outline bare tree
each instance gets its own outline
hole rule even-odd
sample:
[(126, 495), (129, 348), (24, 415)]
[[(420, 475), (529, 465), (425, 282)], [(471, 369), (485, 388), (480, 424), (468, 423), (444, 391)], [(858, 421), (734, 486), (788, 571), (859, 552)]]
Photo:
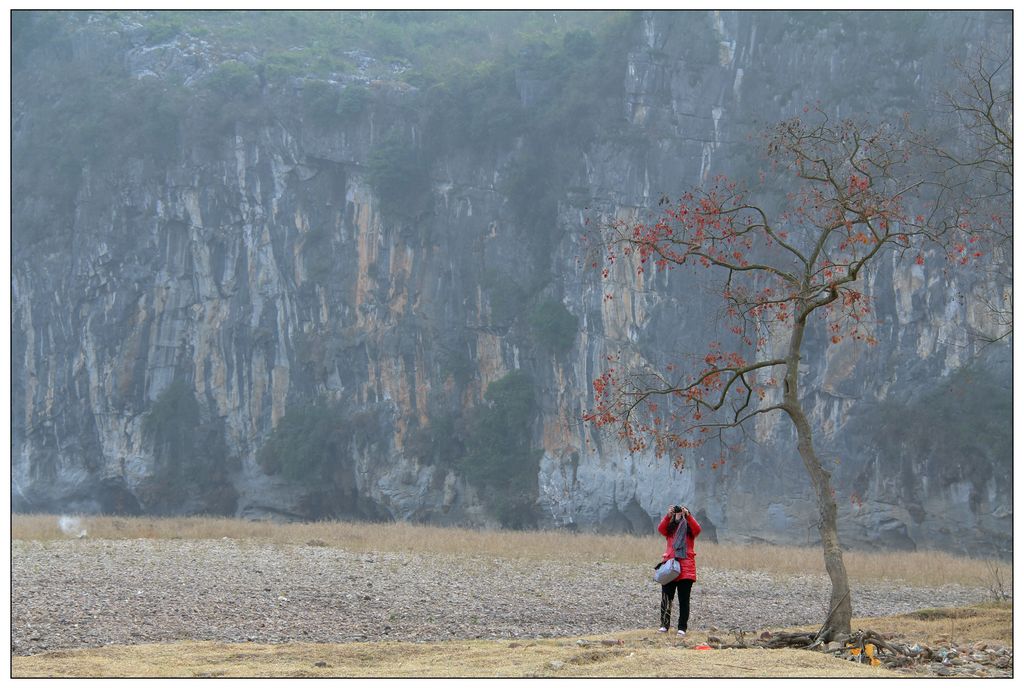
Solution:
[(1012, 120), (1013, 91), (1012, 86), (1012, 57), (1008, 54), (998, 56), (989, 50), (983, 49), (968, 64), (957, 60), (953, 65), (958, 75), (958, 85), (954, 90), (945, 92), (943, 97), (948, 113), (955, 117), (964, 136), (958, 138), (960, 146), (935, 147), (936, 153), (953, 167), (966, 168), (972, 174), (983, 174), (985, 186), (977, 185), (984, 195), (1002, 197), (1012, 194), (1013, 168), (1013, 143)]
[[(941, 102), (952, 131), (943, 132), (941, 143), (933, 136), (918, 132), (914, 140), (933, 164), (934, 184), (938, 197), (934, 205), (936, 212), (931, 221), (935, 227), (956, 227), (969, 222), (975, 236), (987, 242), (984, 268), (997, 282), (1012, 286), (1013, 139), (1012, 112), (1013, 98), (1011, 53), (983, 48), (967, 61), (955, 61), (956, 87), (941, 94)], [(1000, 330), (990, 341), (1002, 340), (1012, 335), (1013, 325), (1012, 298), (988, 300), (988, 308)]]

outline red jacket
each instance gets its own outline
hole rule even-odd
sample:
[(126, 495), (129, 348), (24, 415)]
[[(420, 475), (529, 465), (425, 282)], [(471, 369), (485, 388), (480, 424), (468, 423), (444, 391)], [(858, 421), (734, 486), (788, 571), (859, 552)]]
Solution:
[[(686, 545), (687, 559), (679, 559), (681, 572), (676, 580), (697, 580), (695, 561), (694, 541), (701, 531), (701, 527), (691, 514), (687, 514), (686, 518), (690, 529), (686, 537)], [(667, 560), (674, 557), (673, 544), (675, 533), (669, 534), (668, 529), (670, 518), (667, 513), (658, 525), (658, 532), (666, 538), (666, 549), (662, 560)]]

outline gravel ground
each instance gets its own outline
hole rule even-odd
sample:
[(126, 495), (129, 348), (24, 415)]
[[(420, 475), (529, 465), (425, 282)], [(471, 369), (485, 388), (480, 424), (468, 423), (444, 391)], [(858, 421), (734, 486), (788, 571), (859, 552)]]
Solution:
[[(578, 636), (657, 626), (660, 591), (648, 567), (609, 563), (561, 562), (376, 552), (366, 553), (316, 546), (285, 546), (233, 540), (85, 540), (12, 543), (12, 654), (25, 655), (59, 649), (186, 640), (274, 643), (293, 641), (324, 642)], [(715, 570), (701, 566), (698, 556), (699, 579), (691, 597), (691, 629), (745, 630), (820, 623), (826, 614), (829, 586), (825, 575), (791, 577), (779, 582), (762, 573)], [(952, 585), (936, 588), (883, 585), (872, 587), (853, 583), (855, 616), (892, 615), (927, 607), (967, 604), (985, 599), (984, 590)]]

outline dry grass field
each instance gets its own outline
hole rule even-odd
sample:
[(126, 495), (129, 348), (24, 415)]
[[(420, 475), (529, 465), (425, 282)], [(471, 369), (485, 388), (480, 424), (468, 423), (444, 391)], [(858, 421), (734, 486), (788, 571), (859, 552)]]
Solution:
[[(223, 642), (188, 640), (48, 651), (12, 658), (12, 677), (679, 677), (783, 677), (862, 678), (912, 675), (850, 662), (821, 653), (798, 650), (729, 649), (706, 651), (693, 647), (706, 640), (710, 631), (696, 629), (683, 642), (648, 629), (569, 637), (413, 642)], [(575, 534), (563, 532), (504, 532), (500, 539), (487, 532), (406, 524), (373, 524), (334, 522), (283, 524), (216, 518), (139, 518), (86, 516), (77, 523), (89, 540), (235, 540), (241, 543), (327, 547), (359, 553), (385, 552), (485, 556), (531, 561), (566, 561), (575, 558), (646, 566), (664, 542), (656, 535), (642, 537)], [(966, 559), (939, 552), (871, 553), (848, 552), (845, 559), (852, 579), (883, 587), (886, 581), (923, 587), (956, 584), (1011, 592), (1012, 570), (1007, 562)], [(937, 598), (935, 607), (897, 616), (855, 618), (853, 628), (868, 628), (929, 645), (987, 643), (1012, 648), (1012, 601), (1003, 601), (945, 610)], [(821, 552), (816, 548), (722, 545), (704, 542), (697, 546), (702, 565), (721, 570), (754, 571), (776, 577), (822, 572)], [(22, 541), (60, 541), (74, 537), (60, 529), (57, 515), (13, 515), (12, 539)], [(817, 630), (804, 627), (771, 630)]]
[[(801, 650), (695, 650), (693, 646), (706, 640), (706, 634), (694, 634), (684, 643), (647, 631), (636, 631), (606, 636), (516, 641), (455, 641), (431, 643), (384, 642), (335, 644), (291, 643), (278, 645), (195, 642), (125, 646), (55, 652), (11, 659), (13, 677), (542, 677), (774, 677), (887, 678), (907, 675)], [(984, 642), (1011, 645), (1011, 605), (991, 604), (956, 610), (936, 609), (910, 615), (855, 620), (854, 625), (939, 643), (954, 639), (961, 644)]]
[(540, 640), (527, 642), (461, 641), (425, 644), (394, 643), (304, 644), (243, 646), (215, 643), (187, 643), (136, 646), (65, 652), (14, 658), (14, 677), (587, 677), (760, 677), (781, 676), (804, 677), (886, 677), (891, 672), (798, 650), (744, 650), (696, 651), (626, 636), (623, 645), (605, 646), (598, 641), (581, 647), (576, 640)]
[[(264, 521), (203, 517), (169, 518), (89, 516), (79, 519), (88, 537), (104, 539), (216, 539), (227, 538), (285, 544), (315, 543), (355, 551), (404, 551), (445, 554), (486, 554), (527, 559), (560, 560), (583, 556), (613, 563), (648, 563), (664, 545), (657, 533), (647, 536), (573, 534), (562, 531), (507, 531), (496, 539), (493, 532), (400, 523), (377, 524), (338, 522), (279, 524)], [(994, 560), (972, 559), (934, 551), (902, 552), (872, 552), (848, 551), (844, 558), (851, 580), (900, 581), (919, 586), (937, 586), (951, 583), (988, 588), (1001, 584), (1008, 594), (1013, 592), (1010, 564)], [(719, 544), (698, 542), (698, 553), (702, 566), (732, 570), (754, 570), (781, 576), (822, 571), (822, 551), (816, 547)], [(58, 515), (12, 515), (12, 540), (62, 540), (68, 537), (58, 526)]]

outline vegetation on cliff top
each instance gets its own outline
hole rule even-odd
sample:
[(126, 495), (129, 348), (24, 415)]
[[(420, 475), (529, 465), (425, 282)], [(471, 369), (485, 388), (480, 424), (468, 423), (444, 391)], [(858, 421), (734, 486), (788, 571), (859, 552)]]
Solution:
[(281, 75), (325, 76), (370, 66), (369, 76), (388, 78), (397, 70), (411, 67), (426, 74), (465, 69), (507, 51), (515, 51), (525, 44), (560, 40), (567, 32), (593, 30), (608, 20), (609, 12), (497, 11), (416, 11), (394, 10), (362, 11), (186, 11), (180, 10), (97, 13), (115, 25), (119, 22), (142, 24), (148, 45), (157, 45), (188, 35), (229, 50), (258, 52), (266, 62), (282, 69)]
[[(529, 135), (527, 162), (554, 145), (584, 142), (618, 117), (622, 86), (621, 70), (632, 14), (620, 12), (261, 12), (140, 11), (136, 12), (14, 12), (12, 63), (14, 87), (34, 117), (15, 119), (13, 152), (15, 194), (24, 199), (49, 188), (59, 196), (54, 213), (68, 217), (86, 170), (123, 174), (133, 159), (163, 168), (189, 153), (204, 155), (229, 139), (237, 123), (256, 123), (274, 118), (273, 94), (299, 84), (298, 106), (289, 96), (288, 117), (297, 116), (322, 129), (353, 125), (373, 104), (383, 82), (416, 86), (408, 95), (424, 133), (415, 141), (408, 131), (384, 131), (370, 163), (373, 186), (382, 196), (427, 198), (426, 171), (441, 155), (509, 146), (518, 136)], [(131, 74), (116, 52), (130, 49), (142, 30), (147, 46), (175, 44), (200, 71)], [(521, 211), (529, 225), (550, 228), (554, 205), (540, 196), (516, 207), (536, 206), (536, 211)], [(18, 234), (28, 240), (59, 234), (69, 223), (53, 218), (41, 218)], [(537, 182), (545, 189), (561, 175), (554, 160), (544, 159), (528, 170), (541, 172)], [(382, 198), (385, 210), (399, 217), (410, 207)], [(93, 58), (77, 55), (84, 42), (104, 46)]]

